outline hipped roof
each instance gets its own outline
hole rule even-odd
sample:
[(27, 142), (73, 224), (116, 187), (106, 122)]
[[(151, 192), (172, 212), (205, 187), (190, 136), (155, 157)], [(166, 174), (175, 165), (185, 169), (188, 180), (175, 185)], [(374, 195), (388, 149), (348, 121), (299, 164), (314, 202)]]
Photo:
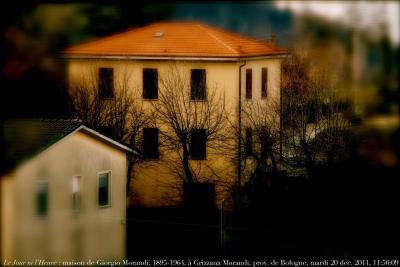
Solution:
[(194, 22), (165, 22), (152, 24), (143, 27), (137, 28), (96, 40), (72, 46), (64, 50), (64, 55), (69, 56), (96, 56), (100, 57), (105, 56), (156, 57), (205, 57), (228, 58), (241, 58), (263, 56), (269, 56), (287, 54), (287, 50), (279, 46), (272, 42), (264, 42), (200, 23)]

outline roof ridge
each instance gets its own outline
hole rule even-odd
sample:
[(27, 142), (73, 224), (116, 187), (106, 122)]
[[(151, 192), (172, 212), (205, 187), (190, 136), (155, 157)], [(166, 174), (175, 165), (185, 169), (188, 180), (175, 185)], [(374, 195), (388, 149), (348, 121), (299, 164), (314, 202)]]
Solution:
[(197, 26), (204, 30), (207, 34), (213, 38), (218, 42), (222, 44), (222, 45), (226, 47), (234, 53), (237, 53), (235, 54), (239, 55), (241, 54), (229, 45), (224, 42), (219, 38), (207, 30), (202, 24), (198, 23)]

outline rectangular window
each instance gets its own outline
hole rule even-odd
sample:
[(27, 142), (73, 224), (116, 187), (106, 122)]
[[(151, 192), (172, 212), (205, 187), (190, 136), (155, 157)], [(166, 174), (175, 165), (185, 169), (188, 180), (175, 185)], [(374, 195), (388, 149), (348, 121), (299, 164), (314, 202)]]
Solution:
[(36, 212), (38, 216), (46, 216), (48, 212), (48, 182), (44, 180), (40, 180), (42, 181), (38, 181), (36, 185)]
[(72, 179), (72, 207), (73, 211), (80, 211), (81, 207), (81, 176), (73, 176)]
[(111, 68), (100, 68), (99, 71), (99, 97), (103, 99), (112, 98), (114, 98), (114, 80), (113, 69)]
[(191, 100), (205, 100), (206, 98), (206, 71), (203, 69), (192, 69), (191, 72)]
[(202, 159), (206, 159), (206, 130), (204, 129), (195, 129), (197, 130), (192, 130), (191, 134), (190, 145), (190, 155), (191, 159), (196, 159), (200, 160)]
[(158, 128), (143, 128), (143, 158), (148, 159), (158, 159), (159, 157), (159, 151)]
[(269, 145), (268, 147), (267, 137), (262, 137), (261, 135), (260, 140), (261, 138), (260, 142), (261, 141), (260, 147), (261, 157), (262, 159), (266, 159), (268, 157), (268, 153)]
[(99, 173), (99, 178), (98, 197), (98, 204), (100, 207), (109, 206), (110, 204), (110, 171), (106, 172), (103, 172)]
[(246, 99), (251, 99), (252, 97), (252, 69), (246, 69)]
[(268, 80), (268, 69), (266, 68), (262, 68), (261, 89), (261, 96), (262, 98), (266, 98), (267, 96)]
[(101, 125), (103, 126), (98, 126), (97, 131), (106, 136), (113, 139), (115, 138), (114, 129), (114, 127), (113, 126), (109, 126)]
[(157, 69), (144, 68), (143, 71), (143, 98), (146, 99), (157, 99), (158, 97), (158, 73)]
[(245, 143), (245, 156), (247, 157), (252, 155), (252, 142), (253, 144), (252, 130), (251, 128), (247, 128), (246, 130)]

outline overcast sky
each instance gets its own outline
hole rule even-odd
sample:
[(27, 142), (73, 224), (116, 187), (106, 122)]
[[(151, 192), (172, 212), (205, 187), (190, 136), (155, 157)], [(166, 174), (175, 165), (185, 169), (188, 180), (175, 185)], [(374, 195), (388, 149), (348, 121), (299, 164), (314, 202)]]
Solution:
[(287, 9), (299, 14), (309, 13), (321, 16), (347, 25), (370, 30), (373, 33), (380, 33), (380, 24), (385, 23), (387, 26), (390, 39), (394, 44), (399, 45), (400, 39), (399, 21), (400, 11), (400, 3), (396, 1), (358, 1), (354, 2), (336, 1), (277, 1), (276, 6), (281, 9)]

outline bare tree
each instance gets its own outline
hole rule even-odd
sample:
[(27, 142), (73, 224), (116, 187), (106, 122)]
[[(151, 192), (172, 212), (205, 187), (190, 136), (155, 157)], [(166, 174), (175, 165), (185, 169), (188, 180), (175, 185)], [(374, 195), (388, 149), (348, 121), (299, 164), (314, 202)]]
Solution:
[(102, 100), (99, 94), (99, 89), (97, 79), (97, 74), (95, 69), (90, 69), (86, 74), (82, 76), (71, 82), (71, 85), (69, 89), (70, 97), (70, 111), (72, 117), (80, 119), (85, 124), (94, 129), (98, 130), (105, 122), (106, 114), (105, 109), (106, 105), (106, 101)]
[[(86, 125), (107, 135), (117, 141), (125, 144), (140, 151), (142, 147), (141, 136), (141, 129), (150, 124), (152, 114), (144, 109), (140, 94), (136, 86), (134, 86), (128, 71), (120, 70), (116, 78), (111, 80), (113, 85), (109, 94), (105, 97), (103, 92), (101, 92), (101, 86), (98, 78), (99, 68), (94, 66), (80, 76), (75, 78), (70, 87), (70, 106), (72, 116), (79, 119)], [(132, 178), (134, 165), (141, 161), (141, 157), (134, 157), (131, 155), (129, 159), (127, 189), (127, 193), (130, 194), (130, 182)]]
[(282, 133), (284, 145), (286, 151), (283, 158), (287, 164), (297, 167), (305, 168), (310, 178), (316, 165), (322, 162), (332, 162), (335, 158), (338, 159), (346, 156), (350, 123), (347, 116), (351, 107), (345, 99), (340, 96), (339, 92), (335, 87), (329, 73), (322, 69), (312, 69), (309, 58), (294, 55), (284, 63), (282, 69), (282, 123)]
[(160, 88), (158, 101), (152, 102), (155, 116), (157, 121), (160, 125), (160, 131), (162, 138), (161, 145), (164, 146), (166, 151), (173, 152), (174, 156), (169, 158), (168, 166), (172, 171), (183, 183), (192, 184), (209, 179), (211, 177), (203, 177), (205, 172), (217, 178), (221, 175), (212, 168), (204, 158), (193, 158), (193, 150), (201, 149), (195, 146), (193, 139), (196, 134), (204, 140), (207, 148), (207, 156), (210, 153), (223, 153), (225, 145), (227, 147), (227, 117), (225, 97), (223, 93), (218, 93), (216, 87), (211, 88), (206, 86), (206, 84), (199, 84), (199, 86), (205, 89), (205, 92), (200, 92), (198, 96), (193, 95), (191, 80), (184, 67), (179, 67), (175, 65), (168, 69), (166, 73), (159, 78)]
[(267, 100), (266, 99), (254, 100), (245, 104), (242, 111), (244, 124), (246, 129), (241, 133), (240, 137), (243, 140), (242, 155), (244, 155), (243, 164), (243, 175), (244, 181), (248, 184), (252, 184), (258, 176), (268, 173), (277, 173), (277, 162), (280, 151), (280, 100), (271, 98)]

